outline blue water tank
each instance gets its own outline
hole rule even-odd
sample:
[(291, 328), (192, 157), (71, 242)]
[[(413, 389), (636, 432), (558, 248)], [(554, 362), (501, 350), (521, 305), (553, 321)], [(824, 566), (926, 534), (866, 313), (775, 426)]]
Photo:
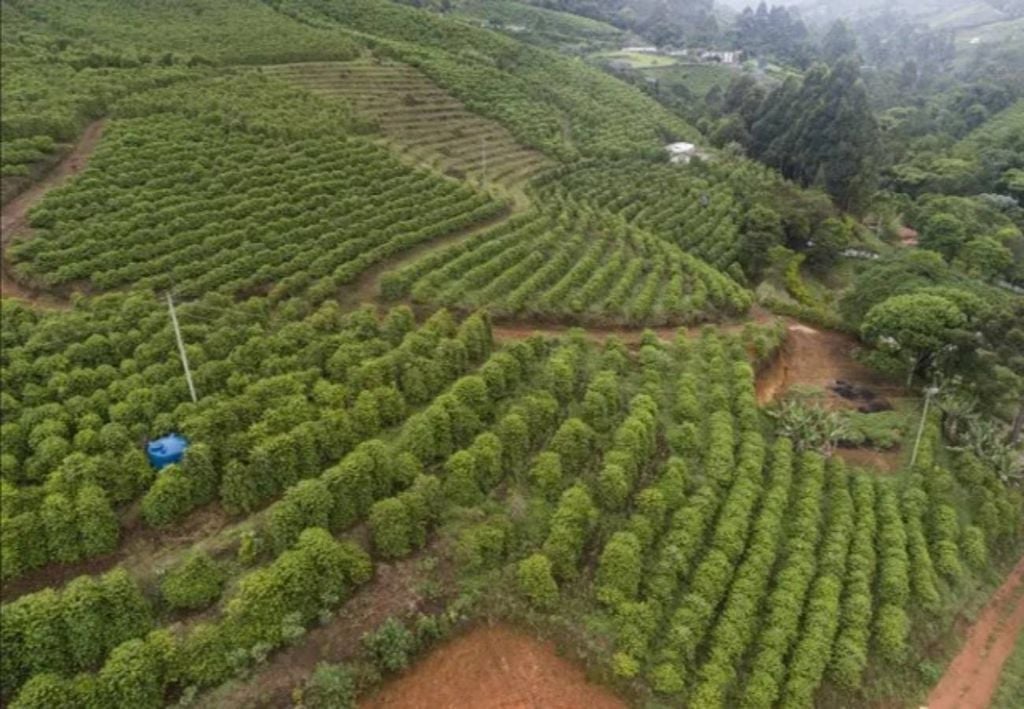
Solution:
[(173, 433), (151, 441), (147, 445), (147, 452), (150, 463), (155, 469), (159, 470), (171, 464), (180, 462), (188, 446), (188, 440), (177, 434)]

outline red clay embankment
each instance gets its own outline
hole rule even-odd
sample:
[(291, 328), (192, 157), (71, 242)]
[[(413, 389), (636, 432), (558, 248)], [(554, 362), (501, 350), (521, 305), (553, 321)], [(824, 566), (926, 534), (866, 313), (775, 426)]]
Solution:
[(363, 709), (625, 709), (626, 704), (607, 689), (588, 681), (581, 668), (557, 654), (553, 645), (536, 639), (516, 629), (501, 625), (479, 627), (437, 648), (408, 671), (359, 704)]

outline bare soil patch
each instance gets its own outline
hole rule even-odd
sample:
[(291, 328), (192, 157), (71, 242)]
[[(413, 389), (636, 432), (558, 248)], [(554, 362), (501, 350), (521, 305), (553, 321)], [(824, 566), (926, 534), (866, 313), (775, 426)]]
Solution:
[(927, 709), (981, 709), (988, 706), (998, 686), (1000, 673), (1005, 662), (1012, 652), (1017, 638), (1024, 628), (1024, 558), (1021, 558), (1009, 576), (983, 609), (974, 624), (968, 629), (965, 642), (960, 652), (950, 664), (942, 678), (928, 696)]
[(900, 447), (883, 450), (868, 448), (840, 448), (835, 450), (835, 455), (842, 459), (848, 467), (867, 467), (883, 472), (894, 473), (899, 471), (903, 465), (903, 454)]
[(30, 301), (34, 304), (49, 307), (67, 307), (66, 300), (19, 283), (15, 279), (6, 255), (7, 246), (16, 238), (27, 238), (31, 233), (27, 219), (28, 211), (52, 189), (61, 185), (83, 170), (101, 139), (106, 120), (102, 119), (89, 125), (70, 153), (62, 160), (41, 180), (4, 205), (0, 214), (0, 296)]
[(795, 386), (815, 387), (826, 392), (826, 406), (837, 408), (857, 408), (856, 402), (844, 398), (831, 389), (838, 382), (845, 382), (861, 390), (870, 390), (878, 398), (904, 396), (903, 390), (853, 358), (853, 352), (858, 345), (856, 339), (844, 333), (816, 329), (794, 322), (788, 327), (787, 338), (775, 360), (763, 369), (757, 379), (757, 400), (760, 405), (765, 405), (780, 397)]
[(623, 709), (628, 705), (607, 689), (589, 682), (581, 668), (556, 653), (554, 645), (541, 641), (513, 628), (499, 625), (478, 627), (434, 650), (408, 672), (388, 684), (360, 703), (361, 709), (506, 709), (510, 708), (533, 709)]

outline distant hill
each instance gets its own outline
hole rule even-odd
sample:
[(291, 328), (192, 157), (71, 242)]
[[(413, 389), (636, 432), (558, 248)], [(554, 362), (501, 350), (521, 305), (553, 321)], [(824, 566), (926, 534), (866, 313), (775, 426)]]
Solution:
[(667, 41), (681, 37), (693, 37), (700, 33), (706, 33), (717, 27), (718, 18), (723, 14), (717, 9), (715, 0), (527, 0), (530, 4), (596, 19), (639, 32), (653, 41)]
[(881, 0), (800, 0), (796, 4), (805, 19), (813, 23), (826, 23), (838, 18), (854, 18), (889, 12), (900, 12), (935, 29), (955, 29), (980, 26), (1013, 18), (1024, 14), (1024, 3), (1020, 0), (897, 0), (893, 1)]

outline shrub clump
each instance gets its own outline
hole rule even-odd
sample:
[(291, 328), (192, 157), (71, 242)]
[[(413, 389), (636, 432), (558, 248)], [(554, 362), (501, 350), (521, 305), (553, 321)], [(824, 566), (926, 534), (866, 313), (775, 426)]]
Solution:
[(207, 607), (220, 596), (224, 580), (224, 574), (207, 553), (199, 551), (189, 554), (178, 566), (170, 570), (163, 579), (160, 586), (162, 596), (172, 608), (197, 610)]

